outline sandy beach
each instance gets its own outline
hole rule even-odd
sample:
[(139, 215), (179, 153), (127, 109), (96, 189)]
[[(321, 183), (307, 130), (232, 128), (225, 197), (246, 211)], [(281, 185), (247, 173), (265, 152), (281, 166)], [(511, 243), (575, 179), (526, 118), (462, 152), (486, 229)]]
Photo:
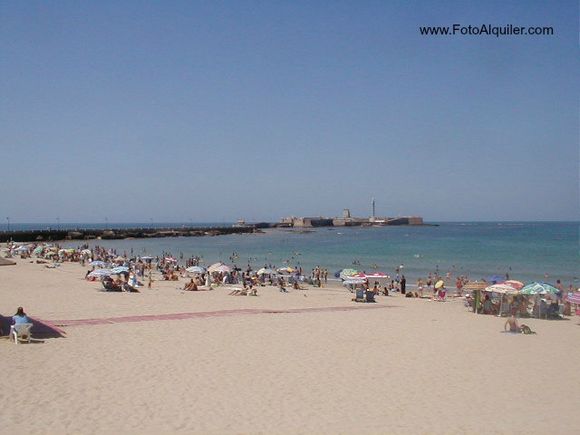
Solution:
[(155, 282), (152, 289), (143, 288), (140, 293), (102, 293), (100, 284), (83, 280), (85, 268), (68, 262), (53, 270), (26, 260), (17, 260), (18, 265), (0, 267), (0, 314), (10, 317), (18, 306), (23, 306), (30, 316), (61, 325), (66, 337), (39, 339), (30, 344), (16, 345), (7, 339), (0, 340), (5, 368), (1, 383), (0, 433), (49, 433), (429, 433), (577, 433), (580, 417), (575, 411), (580, 397), (580, 360), (578, 316), (559, 321), (525, 319), (538, 335), (515, 335), (502, 332), (505, 319), (469, 313), (460, 299), (442, 303), (396, 296), (379, 297), (377, 304), (355, 304), (346, 290), (337, 287), (280, 293), (275, 287), (260, 287), (259, 297), (229, 296), (227, 287), (201, 292), (180, 292), (184, 282)]

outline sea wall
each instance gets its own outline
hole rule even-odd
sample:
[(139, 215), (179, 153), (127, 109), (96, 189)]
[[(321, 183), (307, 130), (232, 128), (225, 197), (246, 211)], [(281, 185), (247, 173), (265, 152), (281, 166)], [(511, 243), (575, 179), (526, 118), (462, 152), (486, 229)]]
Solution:
[(0, 242), (4, 243), (11, 240), (17, 242), (28, 242), (70, 240), (113, 239), (142, 238), (181, 237), (189, 237), (212, 236), (231, 234), (252, 233), (260, 231), (251, 226), (243, 227), (173, 228), (140, 228), (96, 230), (92, 229), (62, 230), (43, 230), (0, 232)]

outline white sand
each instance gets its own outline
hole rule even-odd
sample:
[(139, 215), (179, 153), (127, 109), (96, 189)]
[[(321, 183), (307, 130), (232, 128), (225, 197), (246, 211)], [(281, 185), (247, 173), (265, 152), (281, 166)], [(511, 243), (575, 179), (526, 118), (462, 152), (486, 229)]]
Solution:
[(227, 316), (64, 327), (68, 336), (17, 346), (5, 339), (0, 340), (3, 370), (0, 387), (0, 433), (291, 433), (539, 433), (578, 433), (580, 414), (576, 411), (580, 400), (580, 329), (578, 316), (566, 321), (524, 320), (539, 334), (531, 336), (502, 334), (504, 319), (468, 313), (460, 301), (441, 303), (396, 297), (379, 297), (378, 304), (388, 308), (371, 310), (350, 301), (350, 294), (341, 289), (312, 289), (281, 294), (274, 288), (260, 288), (260, 297), (228, 296), (225, 287), (211, 292), (182, 292), (174, 289), (185, 282), (156, 282), (151, 290), (144, 288), (140, 294), (99, 292), (100, 284), (83, 281), (84, 269), (74, 263), (52, 270), (21, 260), (17, 266), (0, 267), (0, 312), (7, 317), (21, 304), (30, 315), (44, 320), (102, 318), (131, 315), (201, 312), (249, 308), (281, 310), (291, 308), (357, 306), (357, 311), (305, 312), (286, 314), (235, 314)]

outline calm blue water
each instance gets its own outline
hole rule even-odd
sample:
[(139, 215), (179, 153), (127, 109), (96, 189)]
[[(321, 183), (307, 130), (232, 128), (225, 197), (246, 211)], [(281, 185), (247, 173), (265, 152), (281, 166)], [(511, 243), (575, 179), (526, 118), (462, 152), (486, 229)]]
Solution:
[[(259, 267), (269, 263), (279, 266), (287, 264), (301, 265), (306, 271), (317, 265), (333, 271), (347, 267), (368, 271), (377, 269), (392, 274), (398, 265), (403, 264), (405, 276), (412, 280), (437, 270), (441, 273), (467, 274), (472, 278), (484, 278), (493, 274), (505, 275), (525, 281), (540, 280), (552, 282), (560, 278), (564, 284), (580, 285), (579, 222), (541, 222), (507, 223), (442, 223), (436, 227), (427, 226), (417, 227), (410, 226), (390, 227), (320, 228), (307, 232), (284, 230), (267, 230), (265, 234), (234, 235), (213, 237), (94, 241), (90, 244), (116, 248), (120, 253), (132, 249), (135, 253), (158, 255), (165, 251), (186, 256), (199, 255), (207, 266), (219, 260), (230, 263), (229, 258), (235, 251), (239, 256), (238, 265), (245, 266), (248, 262)], [(352, 266), (353, 261), (359, 261), (360, 265)], [(70, 246), (78, 246), (77, 241)]]

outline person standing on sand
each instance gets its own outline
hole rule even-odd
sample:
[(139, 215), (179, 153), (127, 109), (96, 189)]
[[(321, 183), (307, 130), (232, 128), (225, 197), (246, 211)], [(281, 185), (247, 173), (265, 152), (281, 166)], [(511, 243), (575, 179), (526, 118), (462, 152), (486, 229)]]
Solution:
[(422, 278), (419, 278), (417, 284), (418, 289), (419, 291), (420, 297), (423, 297), (423, 282)]
[(406, 293), (406, 279), (404, 275), (402, 275), (400, 283), (401, 293), (401, 294), (405, 295)]

